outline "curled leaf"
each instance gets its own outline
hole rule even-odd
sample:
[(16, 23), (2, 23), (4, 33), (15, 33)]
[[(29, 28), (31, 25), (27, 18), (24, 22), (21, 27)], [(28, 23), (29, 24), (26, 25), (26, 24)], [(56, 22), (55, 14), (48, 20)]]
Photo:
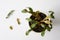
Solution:
[(30, 13), (34, 11), (33, 10), (31, 7), (28, 7), (30, 11), (29, 10)]
[(27, 13), (28, 12), (27, 9), (23, 9), (22, 11), (23, 13)]
[(54, 12), (53, 11), (50, 11), (48, 12), (52, 14), (50, 14), (51, 18), (55, 19), (54, 14), (53, 16)]

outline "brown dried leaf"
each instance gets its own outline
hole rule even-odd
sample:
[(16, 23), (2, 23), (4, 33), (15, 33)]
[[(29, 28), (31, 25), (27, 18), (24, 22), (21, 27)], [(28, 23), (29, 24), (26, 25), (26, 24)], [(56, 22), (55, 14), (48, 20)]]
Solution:
[(10, 29), (13, 30), (13, 28), (14, 27), (10, 26)]
[(17, 22), (20, 26), (20, 20), (21, 19), (17, 18)]

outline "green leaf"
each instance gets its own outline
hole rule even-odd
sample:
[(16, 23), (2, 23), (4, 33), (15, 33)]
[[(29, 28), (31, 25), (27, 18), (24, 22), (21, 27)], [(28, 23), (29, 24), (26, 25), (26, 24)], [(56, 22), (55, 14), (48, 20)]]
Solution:
[(32, 21), (32, 19), (30, 18), (25, 18), (27, 19), (25, 20)]
[(26, 33), (26, 35), (30, 35), (29, 34), (32, 30), (33, 29), (29, 29)]
[(44, 36), (45, 35), (45, 31), (42, 31), (41, 34), (41, 36)]
[(27, 13), (28, 12), (27, 9), (23, 9), (22, 11), (23, 13)]
[(51, 31), (50, 27), (47, 27), (45, 28), (49, 31)]
[(35, 22), (30, 26), (33, 28), (36, 26), (37, 22)]
[(33, 29), (35, 27), (38, 22), (35, 21), (29, 18), (26, 18), (26, 21), (27, 19), (30, 23), (30, 21), (33, 22), (31, 26)]
[(29, 18), (26, 18), (26, 21), (27, 19), (30, 23), (30, 21), (33, 22), (31, 26), (33, 29), (35, 27), (38, 22), (35, 21)]
[(30, 11), (28, 12), (33, 12), (33, 9), (30, 7), (28, 7)]
[(46, 26), (43, 24), (40, 25), (44, 28)]
[(50, 14), (51, 18), (55, 19), (54, 14), (53, 16), (54, 12), (53, 11), (50, 11), (48, 12), (52, 14)]

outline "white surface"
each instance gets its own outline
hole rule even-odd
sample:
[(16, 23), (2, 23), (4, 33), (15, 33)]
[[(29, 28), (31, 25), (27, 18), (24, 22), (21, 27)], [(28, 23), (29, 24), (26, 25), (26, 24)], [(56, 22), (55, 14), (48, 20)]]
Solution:
[[(60, 22), (60, 17), (59, 19), (60, 15), (59, 12), (60, 14), (60, 0), (0, 0), (0, 40), (60, 40), (60, 24), (59, 26)], [(32, 7), (35, 11), (38, 10), (39, 10), (45, 13), (48, 13), (49, 10), (51, 10), (55, 12), (55, 19), (53, 24), (53, 28), (51, 32), (46, 32), (46, 35), (43, 37), (41, 37), (40, 33), (36, 33), (32, 31), (33, 32), (29, 32), (31, 33), (27, 36), (26, 37), (25, 33), (29, 28), (28, 22), (25, 18), (29, 17), (29, 14), (24, 14), (20, 11), (25, 8), (27, 7)], [(9, 12), (10, 10), (14, 10), (16, 11), (12, 14), (14, 15), (10, 15), (12, 16), (8, 19), (5, 18)], [(18, 25), (16, 21), (17, 18), (20, 18), (21, 20), (21, 25)], [(10, 30), (9, 27), (11, 24), (13, 26), (13, 30)]]

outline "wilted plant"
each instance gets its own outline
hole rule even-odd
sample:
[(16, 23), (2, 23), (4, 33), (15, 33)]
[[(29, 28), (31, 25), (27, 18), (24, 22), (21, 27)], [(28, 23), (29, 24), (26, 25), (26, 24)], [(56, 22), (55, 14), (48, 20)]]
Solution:
[(23, 9), (22, 12), (25, 13), (29, 13), (33, 15), (29, 16), (31, 17), (26, 19), (30, 22), (29, 23), (30, 28), (26, 33), (27, 36), (31, 30), (32, 31), (33, 29), (34, 32), (41, 33), (41, 36), (44, 36), (46, 30), (49, 31), (51, 31), (52, 27), (52, 22), (51, 18), (54, 19), (54, 15), (53, 17), (54, 12), (53, 11), (49, 11), (50, 15), (47, 15), (39, 11), (34, 12), (32, 8), (30, 7), (28, 7), (29, 11), (27, 9)]

